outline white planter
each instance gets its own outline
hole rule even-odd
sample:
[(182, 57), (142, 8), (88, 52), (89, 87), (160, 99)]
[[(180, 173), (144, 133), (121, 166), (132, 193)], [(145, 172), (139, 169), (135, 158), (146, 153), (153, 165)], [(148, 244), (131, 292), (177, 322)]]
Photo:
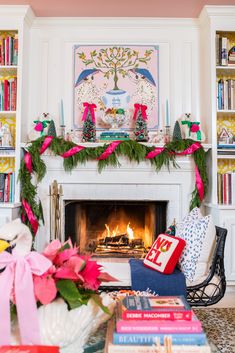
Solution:
[[(60, 346), (60, 353), (83, 353), (83, 348), (92, 333), (93, 334), (103, 322), (107, 321), (110, 317), (91, 299), (88, 304), (69, 311), (66, 304), (63, 299), (60, 298), (49, 304), (41, 306), (38, 310), (41, 335), (41, 344), (46, 345), (51, 345)], [(113, 313), (115, 303), (107, 293), (102, 295), (103, 304), (108, 307), (110, 312)], [(20, 344), (19, 338), (18, 325), (14, 326), (12, 336), (12, 344)]]

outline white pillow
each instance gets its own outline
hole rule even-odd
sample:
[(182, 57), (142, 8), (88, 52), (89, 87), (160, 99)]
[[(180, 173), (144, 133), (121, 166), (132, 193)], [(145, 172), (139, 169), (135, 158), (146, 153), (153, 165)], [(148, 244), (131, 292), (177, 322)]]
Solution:
[(213, 223), (212, 217), (210, 215), (203, 217), (199, 209), (195, 207), (183, 220), (180, 224), (176, 226), (176, 236), (181, 238), (186, 241), (186, 245), (183, 251), (179, 260), (179, 266), (182, 271), (185, 275), (186, 279), (190, 281), (195, 281), (201, 277), (207, 274), (211, 261), (212, 256), (216, 241), (216, 232), (215, 227)]

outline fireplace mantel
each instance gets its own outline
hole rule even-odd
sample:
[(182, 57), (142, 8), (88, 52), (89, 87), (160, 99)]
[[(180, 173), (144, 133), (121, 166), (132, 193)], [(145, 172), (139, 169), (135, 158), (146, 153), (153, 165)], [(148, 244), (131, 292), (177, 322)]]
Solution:
[[(139, 163), (131, 162), (123, 157), (119, 158), (121, 166), (116, 168), (108, 167), (99, 173), (97, 169), (97, 161), (89, 161), (84, 165), (80, 165), (71, 172), (65, 172), (62, 158), (50, 155), (44, 155), (43, 159), (47, 167), (47, 173), (38, 187), (38, 194), (42, 202), (45, 222), (44, 226), (40, 227), (37, 237), (37, 245), (40, 250), (50, 240), (50, 206), (49, 187), (54, 180), (57, 180), (58, 184), (62, 186), (63, 191), (62, 202), (68, 200), (145, 200), (168, 201), (167, 212), (167, 224), (171, 223), (173, 219), (180, 220), (188, 211), (191, 198), (191, 194), (194, 188), (195, 180), (193, 159), (189, 156), (182, 156), (175, 158), (179, 168), (170, 167), (170, 170), (164, 167), (157, 173), (149, 161)], [(62, 206), (62, 234), (64, 226), (64, 210)]]

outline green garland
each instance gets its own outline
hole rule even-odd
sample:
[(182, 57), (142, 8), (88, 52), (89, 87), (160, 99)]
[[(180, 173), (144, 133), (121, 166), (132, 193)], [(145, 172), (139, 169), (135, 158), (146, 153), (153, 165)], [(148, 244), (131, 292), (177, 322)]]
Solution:
[[(42, 180), (46, 173), (47, 168), (40, 154), (40, 149), (44, 141), (45, 135), (30, 143), (27, 149), (31, 156), (32, 160), (32, 174), (28, 171), (23, 157), (19, 173), (19, 179), (21, 183), (21, 199), (27, 200), (28, 204), (30, 205), (31, 209), (38, 221), (43, 221), (43, 212), (41, 203), (37, 195), (37, 185)], [(97, 161), (99, 173), (107, 166), (119, 167), (120, 163), (118, 159), (119, 156), (125, 156), (131, 161), (139, 163), (146, 160), (146, 155), (155, 149), (155, 146), (147, 146), (134, 141), (130, 140), (121, 142), (112, 154), (108, 158)], [(176, 156), (173, 152), (179, 152), (183, 151), (192, 145), (195, 141), (187, 139), (173, 141), (165, 145), (163, 152), (158, 155), (150, 161), (158, 173), (165, 165), (169, 170), (171, 165), (177, 169)], [(105, 144), (97, 147), (89, 147), (85, 148), (78, 153), (68, 158), (64, 158), (64, 171), (71, 171), (80, 164), (84, 164), (90, 160), (96, 160), (105, 151), (109, 144)], [(192, 155), (201, 177), (204, 187), (204, 196), (206, 195), (208, 187), (208, 181), (206, 169), (206, 153), (203, 148), (199, 148)], [(54, 155), (59, 156), (73, 147), (77, 145), (71, 142), (59, 137), (54, 137), (49, 148)], [(192, 193), (192, 197), (190, 205), (190, 209), (200, 206), (201, 202), (196, 185)], [(26, 216), (23, 208), (21, 208), (21, 213), (24, 218), (24, 222), (32, 229), (30, 222)]]

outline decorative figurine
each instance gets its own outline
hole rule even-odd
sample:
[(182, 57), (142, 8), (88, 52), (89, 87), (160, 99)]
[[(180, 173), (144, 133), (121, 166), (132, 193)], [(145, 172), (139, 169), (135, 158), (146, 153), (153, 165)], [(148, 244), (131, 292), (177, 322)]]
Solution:
[(179, 119), (179, 123), (181, 128), (182, 137), (186, 139), (188, 138), (196, 141), (201, 142), (205, 140), (205, 136), (200, 127), (200, 122), (196, 121), (193, 119), (192, 118), (191, 113), (186, 113)]

